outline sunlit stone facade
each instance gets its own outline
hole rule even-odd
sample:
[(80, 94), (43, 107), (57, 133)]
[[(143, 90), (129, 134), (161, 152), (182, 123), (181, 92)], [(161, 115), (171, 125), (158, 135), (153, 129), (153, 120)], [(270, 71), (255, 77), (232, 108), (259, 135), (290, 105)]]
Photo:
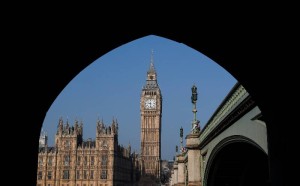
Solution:
[(118, 144), (118, 124), (116, 120), (113, 120), (111, 125), (107, 126), (101, 121), (97, 121), (96, 128), (96, 139), (83, 140), (83, 124), (76, 121), (75, 122), (74, 126), (70, 126), (68, 122), (64, 123), (62, 119), (59, 119), (58, 129), (55, 138), (55, 147), (49, 147), (45, 141), (44, 142), (45, 136), (41, 134), (40, 145), (38, 154), (37, 181), (37, 186), (101, 186), (124, 185), (134, 185), (139, 174), (138, 167), (139, 167), (137, 154), (131, 152), (131, 148), (129, 144), (126, 148)]

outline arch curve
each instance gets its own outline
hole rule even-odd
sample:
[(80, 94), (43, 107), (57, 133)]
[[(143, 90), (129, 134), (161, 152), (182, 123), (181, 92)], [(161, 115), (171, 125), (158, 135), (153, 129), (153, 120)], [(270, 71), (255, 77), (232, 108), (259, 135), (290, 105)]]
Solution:
[(226, 184), (234, 186), (235, 185), (239, 186), (241, 185), (245, 186), (256, 185), (267, 185), (269, 182), (269, 173), (268, 156), (266, 152), (257, 144), (252, 140), (243, 136), (235, 135), (226, 138), (219, 142), (216, 146), (212, 151), (207, 162), (204, 175), (204, 186), (217, 186)]

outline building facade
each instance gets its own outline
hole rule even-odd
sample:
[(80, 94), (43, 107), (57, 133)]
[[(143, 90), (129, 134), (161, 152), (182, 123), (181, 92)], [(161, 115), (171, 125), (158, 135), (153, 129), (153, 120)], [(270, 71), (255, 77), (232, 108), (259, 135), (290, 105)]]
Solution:
[(139, 174), (138, 167), (139, 167), (137, 154), (131, 153), (131, 149), (130, 145), (126, 148), (118, 144), (118, 125), (117, 121), (113, 119), (112, 124), (107, 126), (101, 121), (97, 120), (96, 135), (96, 139), (83, 140), (83, 124), (76, 121), (75, 122), (74, 126), (70, 126), (68, 122), (64, 123), (62, 119), (59, 119), (58, 129), (55, 138), (55, 147), (48, 147), (45, 135), (41, 135), (38, 157), (37, 180), (37, 186), (101, 186), (124, 185), (134, 185)]
[(153, 54), (151, 57), (150, 67), (147, 73), (147, 77), (146, 82), (142, 89), (140, 102), (141, 124), (141, 143), (140, 160), (141, 166), (140, 168), (141, 172), (141, 176), (140, 185), (152, 185), (156, 183), (160, 182), (161, 166), (161, 128), (162, 106), (162, 95), (157, 80), (157, 74), (153, 62)]

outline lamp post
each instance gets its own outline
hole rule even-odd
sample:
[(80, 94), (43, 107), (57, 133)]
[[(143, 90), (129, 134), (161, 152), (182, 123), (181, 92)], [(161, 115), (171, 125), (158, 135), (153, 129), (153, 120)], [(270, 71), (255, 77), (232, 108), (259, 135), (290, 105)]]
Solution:
[(180, 139), (181, 149), (183, 149), (183, 128), (181, 126), (180, 131)]
[(197, 88), (194, 84), (192, 88), (191, 87), (192, 92), (191, 101), (193, 103), (193, 107), (194, 106), (192, 111), (194, 115), (194, 118), (192, 122), (192, 133), (196, 133), (199, 132), (199, 122), (196, 117), (197, 109), (196, 110), (197, 95), (198, 95), (197, 92)]
[(191, 134), (187, 135), (186, 139), (187, 157), (187, 164), (186, 179), (185, 181), (187, 185), (199, 186), (202, 185), (201, 182), (201, 174), (200, 169), (201, 171), (201, 167), (200, 156), (201, 158), (200, 149), (200, 139), (199, 141), (200, 135), (200, 129), (199, 124), (200, 122), (196, 117), (197, 108), (196, 110), (197, 94), (197, 88), (194, 84), (192, 87), (192, 93), (191, 100), (193, 105), (193, 109), (192, 111), (194, 115), (194, 117), (192, 123), (192, 127)]
[(192, 89), (192, 93), (191, 100), (194, 105), (193, 111), (194, 115), (194, 121), (196, 121), (196, 116), (197, 108), (196, 110), (197, 95), (197, 88), (194, 84), (193, 87), (190, 89)]

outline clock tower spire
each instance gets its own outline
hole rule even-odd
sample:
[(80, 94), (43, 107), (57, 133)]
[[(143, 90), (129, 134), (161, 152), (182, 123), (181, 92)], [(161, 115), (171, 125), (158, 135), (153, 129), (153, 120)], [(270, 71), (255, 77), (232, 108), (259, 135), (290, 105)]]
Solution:
[(146, 82), (142, 89), (140, 104), (141, 120), (141, 180), (141, 184), (146, 183), (153, 182), (151, 183), (159, 182), (160, 178), (161, 164), (161, 127), (162, 105), (162, 98), (161, 91), (158, 84), (157, 79), (157, 74), (154, 66), (153, 57), (153, 50), (152, 50), (150, 62), (150, 67), (147, 74)]
[(150, 67), (147, 73), (147, 82), (150, 81), (155, 81), (157, 85), (157, 79), (156, 75), (157, 77), (156, 71), (154, 67), (153, 52), (153, 50), (152, 50), (150, 63)]

